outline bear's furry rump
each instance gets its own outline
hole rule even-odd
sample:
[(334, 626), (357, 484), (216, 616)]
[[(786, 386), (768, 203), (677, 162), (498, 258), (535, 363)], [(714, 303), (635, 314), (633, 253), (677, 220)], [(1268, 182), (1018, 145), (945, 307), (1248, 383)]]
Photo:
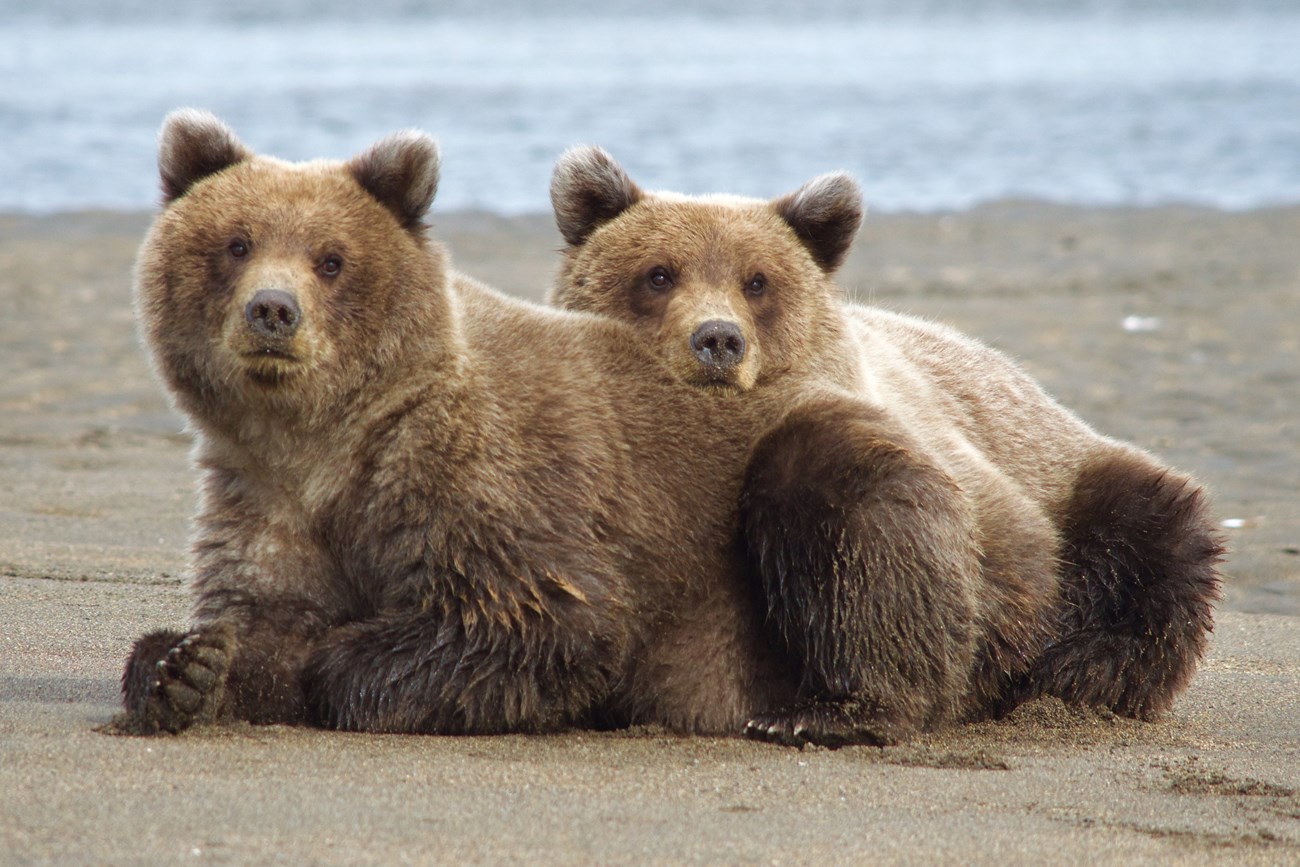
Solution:
[(1051, 694), (1071, 702), (1110, 709), (1122, 715), (1150, 719), (1167, 710), (1192, 678), (1213, 626), (1213, 605), (1221, 593), (1216, 565), (1224, 551), (1208, 513), (1203, 491), (1188, 479), (1135, 453), (1096, 458), (1081, 470), (1064, 517), (1062, 554), (1063, 594), (1057, 640), (1043, 653), (1025, 682), (1023, 695)]

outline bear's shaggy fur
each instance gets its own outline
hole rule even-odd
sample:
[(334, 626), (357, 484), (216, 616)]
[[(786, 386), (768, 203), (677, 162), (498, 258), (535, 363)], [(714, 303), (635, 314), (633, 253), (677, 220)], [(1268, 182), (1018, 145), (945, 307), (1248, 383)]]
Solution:
[(1215, 565), (1221, 552), (1199, 487), (1135, 448), (1100, 436), (1050, 398), (1006, 357), (947, 328), (843, 301), (830, 279), (855, 236), (863, 212), (857, 183), (844, 174), (826, 175), (773, 202), (722, 196), (695, 198), (643, 191), (599, 148), (579, 148), (561, 158), (551, 186), (557, 221), (569, 247), (552, 299), (560, 307), (592, 311), (635, 326), (669, 374), (720, 396), (746, 392), (755, 400), (794, 381), (805, 383), (805, 394), (757, 445), (742, 497), (743, 537), (768, 620), (800, 668), (800, 694), (793, 705), (755, 717), (750, 735), (790, 743), (888, 742), (956, 718), (998, 713), (1043, 692), (1145, 719), (1164, 710), (1187, 684), (1206, 645), (1219, 583)]
[(123, 675), (124, 728), (139, 732), (173, 731), (226, 718), (396, 732), (480, 733), (541, 730), (576, 722), (658, 722), (680, 731), (736, 733), (759, 711), (794, 701), (796, 681), (784, 654), (763, 637), (762, 613), (744, 582), (738, 508), (746, 459), (772, 411), (760, 401), (728, 401), (649, 371), (658, 363), (631, 328), (604, 318), (551, 310), (507, 298), (449, 270), (443, 250), (426, 239), (422, 221), (437, 188), (439, 155), (432, 139), (414, 132), (393, 135), (348, 162), (290, 164), (252, 154), (216, 117), (187, 109), (169, 116), (161, 135), (160, 162), (165, 204), (139, 252), (135, 290), (138, 319), (156, 371), (192, 428), (202, 484), (192, 554), (195, 606), (189, 630), (153, 632), (137, 641)]

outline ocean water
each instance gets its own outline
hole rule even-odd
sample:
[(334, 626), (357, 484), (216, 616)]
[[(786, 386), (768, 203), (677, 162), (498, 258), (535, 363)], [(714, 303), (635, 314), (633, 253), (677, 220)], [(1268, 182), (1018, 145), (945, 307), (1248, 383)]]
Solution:
[(227, 120), (252, 148), (286, 158), (347, 157), (391, 130), (416, 126), (437, 135), (444, 149), (439, 209), (480, 208), (505, 213), (547, 211), (549, 174), (557, 156), (573, 143), (599, 143), (611, 151), (645, 187), (775, 196), (826, 170), (847, 169), (860, 176), (873, 210), (947, 210), (1007, 196), (1110, 205), (1194, 202), (1234, 209), (1300, 201), (1300, 2), (1281, 0), (1110, 0), (898, 0), (714, 3), (548, 2), (263, 2), (0, 0), (0, 209), (42, 212), (87, 208), (149, 208), (156, 202), (155, 136), (164, 113), (179, 106), (203, 106)]

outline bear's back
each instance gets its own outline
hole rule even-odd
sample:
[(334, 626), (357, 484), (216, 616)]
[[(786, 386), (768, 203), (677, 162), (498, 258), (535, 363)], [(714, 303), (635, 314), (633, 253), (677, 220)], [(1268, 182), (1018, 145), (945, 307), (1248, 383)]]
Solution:
[(1109, 442), (1048, 394), (1008, 356), (950, 327), (915, 317), (852, 303), (845, 308), (856, 338), (867, 399), (891, 410), (931, 442), (947, 442), (952, 454), (978, 452), (1047, 505), (1065, 498), (1081, 463), (1094, 451)]

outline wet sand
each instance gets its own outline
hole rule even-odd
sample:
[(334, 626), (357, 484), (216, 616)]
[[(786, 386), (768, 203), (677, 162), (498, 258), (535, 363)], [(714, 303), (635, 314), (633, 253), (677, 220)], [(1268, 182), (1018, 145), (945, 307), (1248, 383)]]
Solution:
[[(1032, 704), (1002, 723), (962, 728), (896, 748), (792, 751), (731, 739), (678, 738), (658, 731), (469, 739), (347, 735), (296, 729), (237, 727), (156, 739), (117, 738), (97, 731), (116, 711), (119, 668), (131, 641), (146, 628), (185, 622), (185, 537), (194, 500), (186, 434), (151, 377), (134, 332), (129, 295), (131, 261), (149, 217), (142, 214), (0, 215), (0, 863), (507, 861), (630, 863), (728, 862), (861, 863), (864, 859), (1087, 862), (1095, 860), (1278, 863), (1300, 858), (1300, 305), (1300, 207), (1230, 214), (1191, 208), (1098, 210), (1009, 202), (951, 215), (870, 217), (840, 282), (861, 300), (949, 322), (1013, 354), (1057, 396), (1104, 432), (1137, 442), (1209, 483), (1230, 549), (1225, 600), (1211, 657), (1171, 717), (1154, 725), (1076, 713), (1049, 702)], [(434, 233), (450, 245), (456, 267), (509, 291), (540, 299), (555, 270), (560, 239), (548, 219), (438, 214)]]

